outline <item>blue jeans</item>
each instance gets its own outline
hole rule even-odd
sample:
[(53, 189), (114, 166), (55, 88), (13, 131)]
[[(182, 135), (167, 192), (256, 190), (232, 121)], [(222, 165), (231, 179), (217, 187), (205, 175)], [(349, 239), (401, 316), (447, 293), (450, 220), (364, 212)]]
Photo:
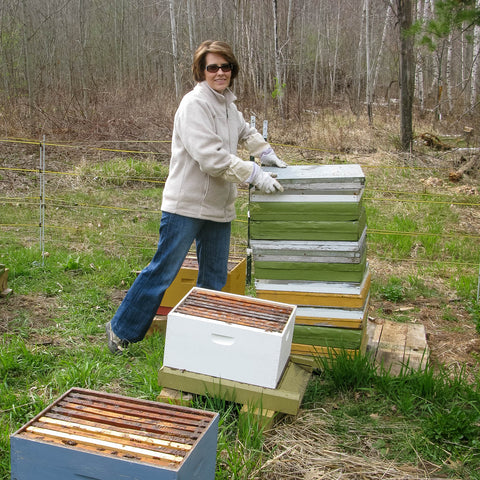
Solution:
[(111, 321), (111, 327), (114, 333), (121, 339), (130, 342), (137, 342), (143, 339), (151, 324), (163, 297), (164, 293), (174, 280), (194, 240), (195, 241), (199, 268), (197, 286), (220, 291), (225, 285), (227, 278), (231, 226), (230, 222), (223, 223), (187, 217), (162, 211), (158, 246), (157, 251), (149, 265), (143, 269), (128, 291), (123, 301)]

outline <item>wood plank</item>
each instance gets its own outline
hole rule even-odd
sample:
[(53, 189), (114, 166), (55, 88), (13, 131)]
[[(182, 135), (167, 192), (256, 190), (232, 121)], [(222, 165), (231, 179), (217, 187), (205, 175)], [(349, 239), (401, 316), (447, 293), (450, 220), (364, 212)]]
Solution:
[(295, 320), (295, 324), (317, 326), (330, 326), (342, 328), (358, 329), (362, 329), (366, 324), (369, 308), (369, 295), (362, 309), (353, 309), (331, 308), (298, 306)]
[(292, 355), (306, 355), (315, 357), (335, 355), (345, 352), (349, 354), (353, 354), (356, 350), (345, 350), (340, 348), (328, 347), (312, 345), (296, 344), (292, 343), (291, 351)]
[(366, 336), (362, 341), (362, 345), (361, 350), (371, 353), (377, 364), (381, 365), (385, 368), (390, 369), (390, 373), (397, 375), (401, 372), (403, 368), (425, 368), (428, 362), (429, 356), (429, 349), (427, 344), (424, 326), (421, 324), (409, 323), (405, 324), (386, 320), (381, 320), (377, 322), (367, 321), (366, 330), (365, 328)]
[(190, 393), (185, 393), (181, 391), (169, 388), (162, 388), (161, 392), (157, 398), (157, 400), (161, 402), (166, 403), (177, 405), (187, 406), (191, 406), (193, 397)]
[(380, 365), (389, 370), (392, 375), (398, 375), (402, 369), (404, 362), (406, 336), (408, 327), (406, 323), (391, 322), (385, 322), (382, 330), (382, 334), (379, 343), (376, 358), (376, 362)]
[(264, 167), (265, 170), (276, 174), (277, 178), (287, 185), (292, 184), (314, 184), (321, 188), (326, 185), (331, 184), (346, 184), (354, 182), (362, 186), (365, 182), (365, 176), (360, 165), (356, 164), (346, 164), (320, 165), (316, 165), (290, 165), (285, 168)]
[(299, 325), (320, 326), (326, 326), (342, 328), (353, 329), (362, 329), (362, 320), (353, 319), (345, 318), (346, 319), (330, 317), (320, 318), (298, 317), (297, 315), (295, 323)]
[(429, 357), (429, 350), (426, 339), (426, 334), (424, 325), (420, 323), (410, 323), (408, 326), (406, 338), (406, 344), (404, 360), (409, 368), (418, 369), (424, 369), (427, 365)]
[(255, 406), (264, 409), (295, 415), (298, 411), (307, 385), (311, 375), (311, 369), (289, 361), (282, 377), (276, 389), (271, 389), (242, 383), (162, 366), (159, 372), (158, 381), (161, 386), (195, 394), (216, 396), (225, 400)]
[(367, 320), (366, 326), (367, 338), (363, 350), (370, 353), (375, 360), (377, 354), (379, 345), (384, 323), (384, 321), (376, 322), (371, 321)]
[(251, 194), (251, 202), (260, 203), (264, 202), (267, 203), (273, 202), (278, 203), (304, 203), (320, 205), (327, 204), (339, 205), (340, 204), (359, 204), (362, 200), (363, 188), (359, 188), (356, 192), (342, 192), (331, 190), (315, 191), (311, 189), (304, 189), (300, 191), (296, 189), (284, 189), (284, 191), (275, 195), (270, 195), (266, 196), (263, 192), (259, 192), (254, 190)]
[(361, 251), (365, 248), (366, 240), (366, 228), (362, 234), (361, 238), (357, 241), (289, 241), (251, 240), (250, 245), (254, 254), (263, 255), (272, 254), (281, 255), (301, 255), (314, 257), (327, 255), (358, 256)]
[(239, 418), (244, 422), (253, 422), (257, 425), (264, 429), (271, 428), (277, 419), (279, 419), (282, 415), (272, 410), (265, 409), (261, 409), (257, 407), (253, 408), (246, 404), (241, 407), (242, 408), (239, 413)]

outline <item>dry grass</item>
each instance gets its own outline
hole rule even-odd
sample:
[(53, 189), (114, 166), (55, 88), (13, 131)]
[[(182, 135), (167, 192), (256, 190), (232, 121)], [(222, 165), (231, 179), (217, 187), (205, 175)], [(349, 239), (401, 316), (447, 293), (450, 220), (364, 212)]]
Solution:
[[(342, 424), (348, 426), (347, 441), (351, 445), (344, 445), (345, 437), (334, 434), (336, 420), (324, 408), (313, 410), (303, 411), (293, 420), (285, 421), (275, 428), (265, 441), (265, 449), (270, 452), (272, 458), (263, 464), (255, 478), (266, 480), (290, 479), (295, 480), (410, 480), (433, 479), (436, 471), (441, 468), (432, 464), (424, 464), (420, 466), (384, 460), (376, 446), (378, 439), (382, 437), (382, 445), (388, 442), (388, 432), (373, 422), (371, 429), (363, 424), (361, 430), (353, 420), (342, 417)], [(394, 435), (406, 435), (403, 424), (399, 423), (393, 426)], [(393, 429), (391, 423), (388, 428)]]

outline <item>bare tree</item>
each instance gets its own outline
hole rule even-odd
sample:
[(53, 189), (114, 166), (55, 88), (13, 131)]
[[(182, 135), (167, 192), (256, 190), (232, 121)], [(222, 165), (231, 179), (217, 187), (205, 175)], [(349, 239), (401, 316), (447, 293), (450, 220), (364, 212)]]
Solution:
[(377, 57), (375, 63), (375, 70), (371, 90), (372, 88), (372, 92), (375, 92), (377, 85), (380, 71), (383, 66), (384, 53), (386, 48), (386, 43), (388, 35), (389, 30), (391, 29), (392, 9), (388, 3), (386, 3), (386, 7), (385, 18), (383, 25), (383, 29), (378, 52)]
[(373, 96), (372, 73), (371, 54), (371, 43), (370, 20), (370, 0), (364, 0), (364, 11), (363, 9), (365, 20), (364, 22), (365, 26), (365, 41), (366, 63), (366, 99), (368, 120), (370, 125), (373, 123), (373, 114), (372, 110)]
[(278, 101), (280, 117), (284, 117), (283, 94), (283, 88), (280, 51), (278, 33), (278, 7), (277, 0), (272, 0), (273, 19), (274, 41), (275, 68), (276, 90), (276, 97)]
[[(473, 109), (477, 102), (477, 97), (479, 77), (480, 65), (480, 24), (474, 26), (473, 41), (473, 47), (472, 54), (473, 58), (472, 65), (471, 85), (470, 92), (470, 107)], [(480, 10), (480, 0), (476, 0), (476, 8)]]
[(173, 59), (173, 69), (175, 88), (176, 99), (178, 100), (181, 95), (181, 90), (179, 74), (178, 69), (178, 62), (177, 39), (177, 35), (175, 15), (174, 4), (174, 0), (169, 0), (169, 10), (171, 26), (172, 57)]
[(399, 23), (400, 59), (399, 77), (400, 89), (400, 104), (401, 110), (400, 115), (401, 119), (400, 124), (400, 139), (402, 151), (410, 151), (413, 140), (413, 104), (415, 67), (413, 51), (413, 37), (409, 33), (413, 23), (413, 19), (412, 0), (396, 0), (397, 4), (397, 12)]

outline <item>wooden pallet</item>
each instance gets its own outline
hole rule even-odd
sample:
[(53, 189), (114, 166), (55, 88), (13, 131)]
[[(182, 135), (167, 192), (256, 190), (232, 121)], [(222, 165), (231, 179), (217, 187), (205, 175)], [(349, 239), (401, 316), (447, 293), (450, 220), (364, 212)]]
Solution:
[(364, 349), (372, 355), (377, 364), (390, 371), (391, 374), (397, 375), (406, 368), (416, 370), (425, 368), (429, 358), (429, 350), (426, 339), (425, 329), (422, 323), (402, 323), (385, 320), (375, 322), (368, 320), (366, 331), (366, 343)]
[(189, 394), (207, 395), (242, 404), (244, 411), (257, 412), (262, 417), (272, 417), (275, 412), (293, 415), (297, 414), (313, 369), (313, 365), (301, 364), (289, 360), (284, 373), (276, 389), (266, 388), (181, 370), (163, 366), (159, 372), (159, 384), (163, 387), (162, 392), (167, 389), (165, 393), (160, 395), (159, 401), (173, 402), (180, 397), (185, 398)]

